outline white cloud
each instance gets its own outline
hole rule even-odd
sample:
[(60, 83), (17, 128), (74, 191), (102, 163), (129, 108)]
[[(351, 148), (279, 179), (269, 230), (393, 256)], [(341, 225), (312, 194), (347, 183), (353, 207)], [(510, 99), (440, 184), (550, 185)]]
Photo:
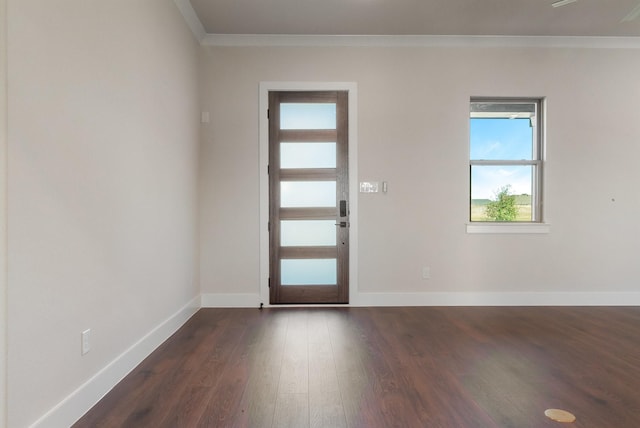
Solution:
[(494, 199), (496, 192), (506, 185), (511, 185), (511, 193), (516, 195), (523, 194), (531, 194), (531, 170), (527, 167), (515, 167), (509, 168), (494, 166), (496, 167), (474, 167), (472, 174), (472, 193), (471, 197), (474, 199)]

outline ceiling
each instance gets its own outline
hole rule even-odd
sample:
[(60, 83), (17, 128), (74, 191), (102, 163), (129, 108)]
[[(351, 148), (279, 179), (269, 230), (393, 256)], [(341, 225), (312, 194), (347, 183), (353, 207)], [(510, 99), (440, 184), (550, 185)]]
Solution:
[(629, 14), (635, 11), (640, 12), (640, 0), (578, 0), (560, 7), (551, 7), (556, 0), (188, 0), (202, 26), (207, 34), (298, 35), (422, 35), (445, 36), (452, 35), (473, 36), (547, 36), (640, 37), (640, 17), (631, 20)]

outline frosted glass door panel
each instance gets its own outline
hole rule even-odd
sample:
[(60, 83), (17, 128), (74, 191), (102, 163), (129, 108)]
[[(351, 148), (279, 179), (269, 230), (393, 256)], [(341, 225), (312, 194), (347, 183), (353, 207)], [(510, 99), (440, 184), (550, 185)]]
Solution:
[(336, 229), (335, 220), (283, 220), (281, 223), (281, 246), (336, 246)]
[(311, 181), (289, 182), (282, 181), (280, 184), (281, 195), (281, 207), (286, 208), (317, 207), (336, 207), (336, 181)]
[(281, 168), (336, 168), (336, 143), (321, 143), (281, 143), (280, 148), (280, 156)]
[(282, 103), (280, 106), (280, 129), (286, 130), (291, 129), (336, 129), (336, 103)]
[(290, 285), (332, 285), (337, 284), (337, 259), (281, 259), (281, 283), (283, 286)]

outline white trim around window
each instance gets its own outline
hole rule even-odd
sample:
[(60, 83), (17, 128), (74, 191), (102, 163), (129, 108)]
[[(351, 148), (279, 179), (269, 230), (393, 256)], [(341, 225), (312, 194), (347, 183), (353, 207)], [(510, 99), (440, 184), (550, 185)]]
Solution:
[(467, 234), (546, 234), (550, 233), (550, 224), (542, 223), (475, 223), (471, 224), (466, 224), (466, 230)]

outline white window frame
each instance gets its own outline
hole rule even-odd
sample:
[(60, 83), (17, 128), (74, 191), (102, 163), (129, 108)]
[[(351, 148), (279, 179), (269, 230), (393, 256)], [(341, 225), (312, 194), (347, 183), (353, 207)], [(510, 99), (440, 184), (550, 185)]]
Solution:
[[(532, 104), (536, 107), (533, 113), (522, 112), (516, 117), (527, 117), (531, 119), (534, 128), (532, 145), (533, 155), (531, 160), (499, 160), (469, 159), (469, 214), (467, 228), (467, 233), (549, 233), (549, 225), (543, 222), (543, 181), (545, 142), (544, 124), (545, 102), (544, 98), (507, 98), (485, 97), (472, 97), (470, 100), (469, 119), (482, 117), (487, 118), (493, 117), (497, 118), (510, 117), (510, 114), (518, 112), (517, 110), (513, 112), (483, 111), (474, 108), (474, 104), (485, 103), (494, 103), (503, 105)], [(532, 222), (472, 222), (470, 217), (471, 199), (471, 170), (473, 166), (532, 166)]]

